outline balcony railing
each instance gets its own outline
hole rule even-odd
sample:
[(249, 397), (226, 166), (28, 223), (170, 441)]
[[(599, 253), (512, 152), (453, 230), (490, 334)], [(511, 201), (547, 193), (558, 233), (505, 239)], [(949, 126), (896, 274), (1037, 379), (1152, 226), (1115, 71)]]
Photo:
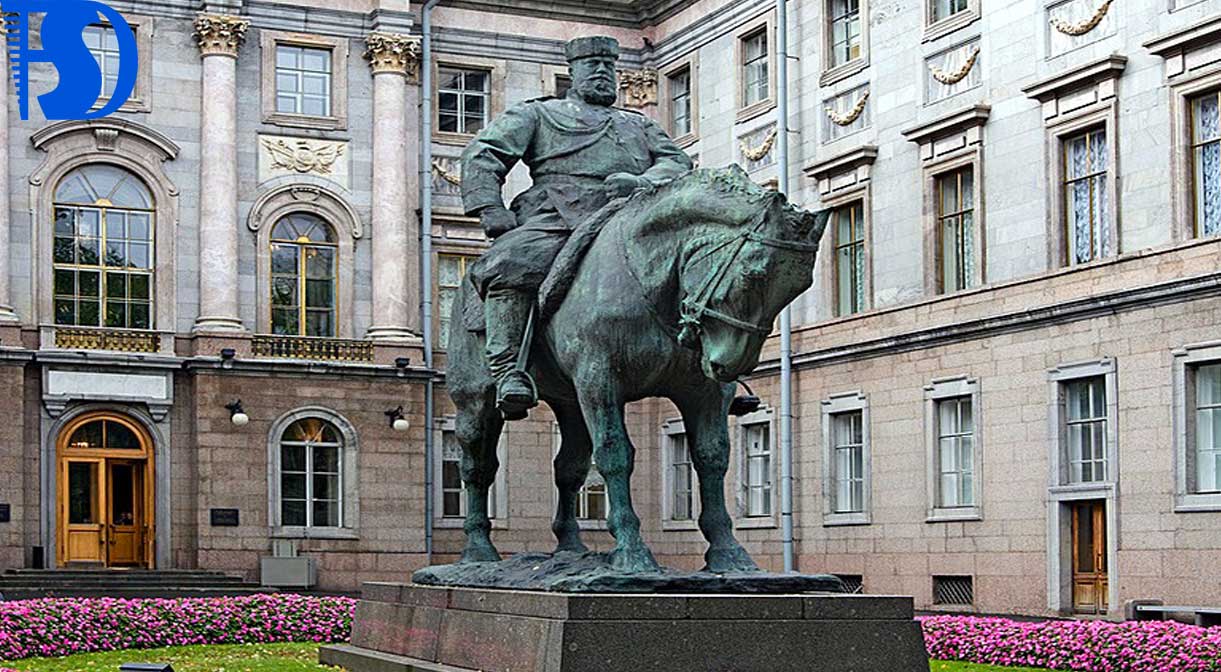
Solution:
[(97, 329), (55, 327), (55, 347), (60, 349), (81, 350), (95, 350), (140, 353), (155, 353), (160, 350), (161, 338), (159, 333), (150, 331)]
[(374, 358), (373, 344), (369, 341), (311, 337), (264, 335), (256, 335), (252, 344), (253, 354), (258, 357), (329, 361), (358, 362), (372, 362)]

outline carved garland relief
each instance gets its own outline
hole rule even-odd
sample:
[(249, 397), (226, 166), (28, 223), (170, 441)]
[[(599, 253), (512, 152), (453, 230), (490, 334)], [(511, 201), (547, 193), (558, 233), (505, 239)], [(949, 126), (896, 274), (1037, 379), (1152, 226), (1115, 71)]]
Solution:
[(839, 126), (848, 126), (855, 122), (861, 115), (865, 108), (870, 95), (870, 91), (864, 91), (860, 96), (854, 106), (846, 113), (839, 113), (829, 105), (825, 109), (827, 116), (833, 123)]
[(1095, 29), (1105, 18), (1114, 0), (1105, 0), (1091, 16), (1080, 22), (1069, 22), (1054, 16), (1050, 21), (1053, 28), (1062, 34), (1073, 36), (1085, 35)]
[(752, 147), (748, 144), (748, 138), (743, 138), (740, 143), (740, 149), (744, 158), (752, 162), (756, 162), (765, 158), (771, 151), (778, 136), (778, 132), (776, 128), (772, 128), (759, 145)]
[(934, 65), (930, 64), (929, 69), (931, 76), (937, 81), (943, 84), (951, 86), (960, 82), (968, 76), (975, 65), (980, 54), (980, 47), (976, 45), (966, 60), (958, 69), (948, 72)]

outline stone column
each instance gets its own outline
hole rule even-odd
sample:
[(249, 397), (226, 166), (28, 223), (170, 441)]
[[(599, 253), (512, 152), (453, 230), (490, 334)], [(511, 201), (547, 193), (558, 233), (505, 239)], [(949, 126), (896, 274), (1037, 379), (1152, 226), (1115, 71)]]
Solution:
[(202, 98), (200, 148), (199, 263), (199, 314), (194, 328), (195, 332), (239, 332), (245, 330), (240, 318), (238, 282), (238, 232), (237, 201), (236, 64), (237, 54), (250, 23), (238, 17), (216, 14), (199, 14), (195, 21), (195, 32), (202, 58)]
[[(11, 302), (10, 266), (12, 249), (10, 239), (9, 153), (9, 124), (8, 103), (9, 99), (7, 77), (0, 75), (0, 115), (0, 325), (15, 325), (19, 321)], [(0, 50), (0, 73), (4, 73), (9, 72), (7, 50)]]
[(374, 105), (372, 167), (372, 324), (367, 335), (372, 340), (395, 342), (414, 341), (419, 335), (418, 309), (420, 298), (418, 218), (411, 204), (416, 201), (413, 185), (418, 186), (418, 129), (418, 100), (418, 83), (420, 63), (420, 39), (414, 36), (377, 32), (367, 35), (365, 57), (372, 67)]

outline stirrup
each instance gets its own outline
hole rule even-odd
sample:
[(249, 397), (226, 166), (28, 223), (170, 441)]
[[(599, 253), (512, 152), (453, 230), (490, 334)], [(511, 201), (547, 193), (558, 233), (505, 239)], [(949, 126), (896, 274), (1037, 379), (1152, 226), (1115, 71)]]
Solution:
[[(496, 406), (501, 412), (505, 420), (511, 421), (525, 419), (528, 415), (528, 411), (538, 405), (538, 393), (536, 384), (530, 375), (520, 370), (514, 370), (505, 377), (497, 386), (497, 395)], [(528, 397), (516, 394), (505, 397), (502, 393), (502, 386), (512, 378), (516, 379), (512, 382), (522, 382), (531, 389)]]

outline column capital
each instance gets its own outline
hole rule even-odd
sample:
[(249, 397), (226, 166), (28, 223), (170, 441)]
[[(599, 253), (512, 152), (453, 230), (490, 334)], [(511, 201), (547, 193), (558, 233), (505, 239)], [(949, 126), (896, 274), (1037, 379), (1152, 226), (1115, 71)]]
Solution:
[(244, 41), (250, 24), (249, 20), (229, 15), (200, 13), (196, 17), (194, 24), (194, 36), (197, 41), (202, 56), (219, 55), (236, 57), (239, 48)]
[(656, 69), (647, 68), (640, 70), (619, 70), (619, 87), (623, 92), (623, 104), (629, 107), (639, 108), (657, 104), (658, 100), (658, 91), (659, 73)]
[(394, 33), (372, 32), (366, 38), (366, 50), (363, 56), (369, 61), (374, 75), (388, 73), (405, 75), (411, 83), (418, 82), (420, 74), (421, 56), (421, 38), (414, 36)]

